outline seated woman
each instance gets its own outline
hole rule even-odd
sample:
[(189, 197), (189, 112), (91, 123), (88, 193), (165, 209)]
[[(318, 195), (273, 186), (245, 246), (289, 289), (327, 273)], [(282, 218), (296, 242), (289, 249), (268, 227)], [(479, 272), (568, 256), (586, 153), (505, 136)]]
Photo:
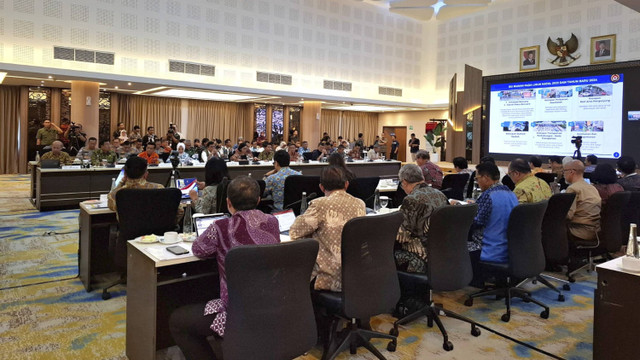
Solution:
[(207, 214), (214, 213), (216, 208), (216, 197), (217, 187), (225, 177), (229, 178), (227, 166), (225, 161), (217, 157), (214, 157), (205, 164), (205, 180), (203, 192), (203, 196), (200, 198), (196, 190), (191, 190), (189, 194), (192, 201), (191, 205), (195, 210), (195, 212)]
[(598, 190), (603, 206), (611, 195), (617, 192), (625, 191), (621, 185), (617, 183), (617, 175), (615, 169), (610, 164), (602, 163), (597, 165), (591, 175), (590, 179), (594, 187)]
[(301, 157), (297, 149), (295, 144), (290, 144), (288, 147), (288, 152), (290, 157), (290, 161), (292, 162), (296, 162), (300, 161), (300, 157)]
[(328, 161), (329, 166), (334, 166), (339, 168), (342, 169), (348, 181), (350, 182), (356, 178), (356, 177), (355, 173), (348, 169), (345, 163), (344, 158), (341, 153), (335, 152), (329, 156)]
[(401, 168), (399, 174), (400, 185), (407, 195), (404, 199), (400, 210), (403, 215), (403, 222), (399, 229), (394, 250), (397, 270), (414, 273), (427, 273), (426, 263), (427, 259), (426, 244), (429, 225), (429, 218), (435, 209), (448, 204), (446, 196), (438, 190), (426, 184), (420, 168), (414, 164), (407, 164)]
[(181, 163), (185, 163), (190, 162), (190, 158), (189, 154), (185, 152), (186, 145), (184, 143), (180, 143), (177, 145), (177, 149), (178, 153), (177, 157), (180, 162)]

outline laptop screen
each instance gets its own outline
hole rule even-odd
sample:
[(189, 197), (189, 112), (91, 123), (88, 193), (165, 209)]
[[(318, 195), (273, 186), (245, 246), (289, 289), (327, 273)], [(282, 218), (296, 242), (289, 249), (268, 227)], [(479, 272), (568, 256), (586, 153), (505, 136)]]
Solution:
[(222, 219), (226, 218), (227, 216), (221, 213), (216, 214), (198, 215), (193, 218), (196, 226), (196, 230), (197, 236), (202, 235), (208, 227), (216, 221)]
[(185, 179), (177, 179), (175, 180), (176, 184), (175, 184), (177, 189), (178, 188), (182, 193), (182, 198), (184, 199), (188, 199), (189, 197), (189, 192), (197, 187), (197, 179), (195, 178), (187, 178)]
[(124, 168), (122, 168), (119, 173), (115, 181), (115, 185), (117, 186), (121, 182), (125, 175)]
[(288, 210), (286, 211), (278, 212), (272, 214), (278, 219), (279, 225), (279, 229), (280, 233), (284, 233), (288, 232), (295, 220), (295, 215), (293, 211), (294, 210)]

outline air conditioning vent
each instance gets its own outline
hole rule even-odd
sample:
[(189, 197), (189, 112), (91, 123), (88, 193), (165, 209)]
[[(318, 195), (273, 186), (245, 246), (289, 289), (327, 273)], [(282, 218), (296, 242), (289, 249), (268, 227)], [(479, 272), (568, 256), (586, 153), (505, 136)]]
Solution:
[(276, 84), (288, 85), (292, 85), (292, 75), (279, 74), (275, 73), (257, 72), (256, 80), (259, 82), (266, 82)]
[(380, 95), (397, 96), (401, 97), (402, 95), (402, 89), (397, 88), (385, 87), (380, 86), (379, 89), (379, 93)]
[(211, 65), (202, 64), (186, 62), (175, 60), (169, 60), (169, 71), (189, 74), (209, 76), (215, 76), (215, 66)]
[(334, 90), (345, 91), (352, 91), (352, 83), (336, 81), (329, 80), (325, 80), (324, 79), (323, 84), (324, 89)]
[(69, 48), (63, 47), (54, 47), (54, 59), (83, 62), (96, 63), (110, 65), (114, 65), (115, 55), (114, 53), (101, 52), (92, 50), (80, 49)]

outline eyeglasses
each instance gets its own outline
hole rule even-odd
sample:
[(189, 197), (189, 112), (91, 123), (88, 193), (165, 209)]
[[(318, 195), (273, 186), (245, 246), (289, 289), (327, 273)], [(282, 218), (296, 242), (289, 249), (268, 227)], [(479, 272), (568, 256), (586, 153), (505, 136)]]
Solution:
[(563, 169), (563, 171), (562, 169), (563, 173), (569, 171), (575, 171), (575, 169)]

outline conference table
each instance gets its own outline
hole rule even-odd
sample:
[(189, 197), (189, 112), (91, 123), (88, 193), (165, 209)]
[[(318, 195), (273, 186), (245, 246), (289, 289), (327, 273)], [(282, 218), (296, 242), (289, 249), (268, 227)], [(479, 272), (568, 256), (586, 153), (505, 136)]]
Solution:
[[(60, 169), (44, 169), (30, 162), (32, 202), (38, 210), (43, 211), (71, 208), (77, 208), (82, 201), (99, 199), (100, 195), (107, 194), (110, 190), (113, 179), (117, 177), (123, 165), (121, 164), (114, 167), (95, 167), (87, 169), (82, 168), (78, 165), (65, 166)], [(402, 164), (398, 161), (354, 161), (347, 164), (348, 168), (355, 173), (357, 177), (396, 177)], [(243, 175), (249, 175), (256, 179), (262, 179), (267, 172), (273, 169), (273, 162), (263, 162), (259, 164), (245, 165), (229, 162), (227, 166), (231, 179)], [(148, 180), (165, 185), (170, 178), (173, 167), (169, 164), (161, 164), (155, 167), (149, 166)], [(320, 175), (321, 170), (329, 164), (322, 162), (311, 161), (307, 163), (297, 162), (289, 164), (292, 169), (300, 171), (305, 175)], [(178, 166), (179, 178), (196, 178), (202, 181), (205, 176), (204, 164), (189, 166)]]

